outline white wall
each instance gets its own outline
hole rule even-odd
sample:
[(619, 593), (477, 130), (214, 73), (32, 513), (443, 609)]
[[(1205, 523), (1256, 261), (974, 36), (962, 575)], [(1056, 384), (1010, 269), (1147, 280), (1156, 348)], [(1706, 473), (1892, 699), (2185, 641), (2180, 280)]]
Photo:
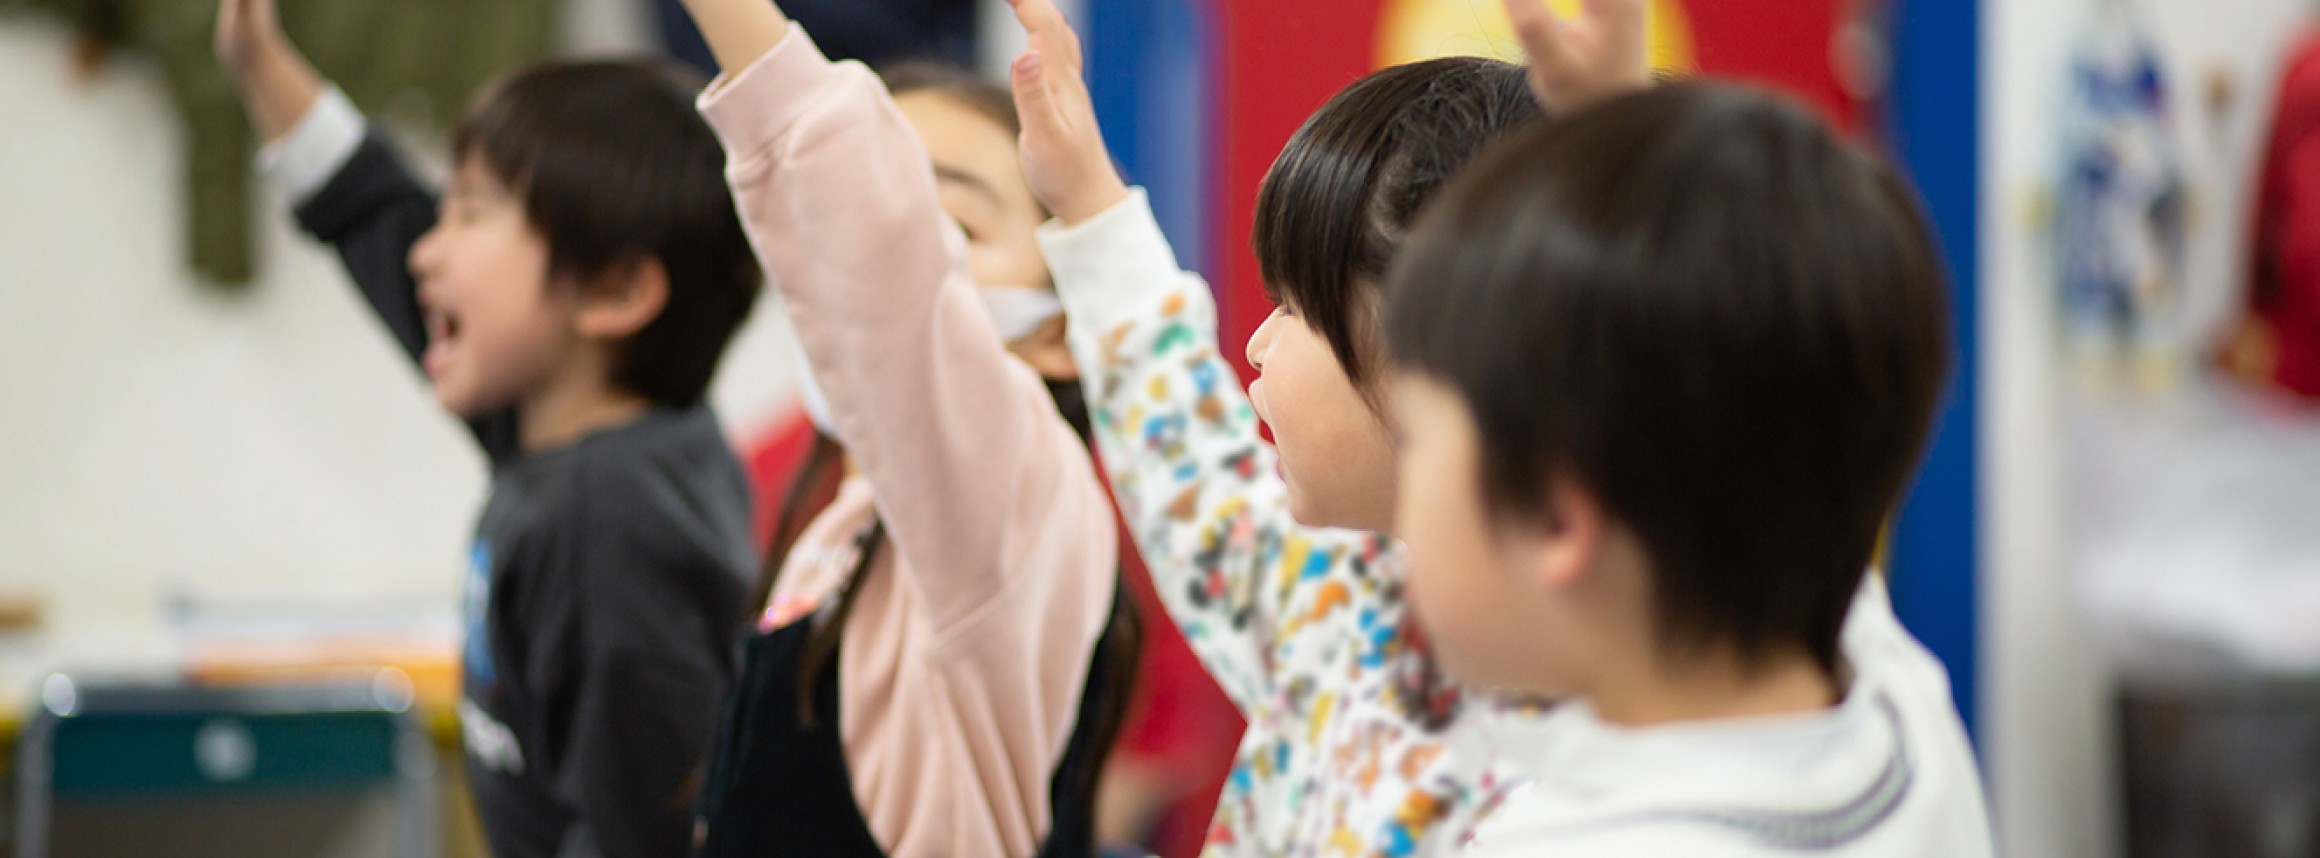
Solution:
[[(2051, 287), (2039, 220), (2059, 147), (2055, 116), (2071, 42), (2102, 0), (1986, 0), (1983, 212), (1984, 598), (1984, 748), (2006, 854), (2044, 858), (2089, 858), (2122, 854), (2111, 681), (2065, 573), (2063, 470), (2069, 463), (2064, 445)], [(2230, 313), (2243, 267), (2247, 195), (2280, 55), (2312, 5), (2308, 0), (2125, 0), (2144, 14), (2176, 83), (2178, 138), (2194, 184), (2195, 237), (2189, 250), (2187, 314), (2194, 328), (2210, 330)], [(2219, 68), (2236, 84), (2236, 104), (2221, 116), (2208, 113), (2206, 79)]]
[[(196, 282), (181, 262), (182, 132), (150, 64), (119, 57), (91, 81), (74, 78), (67, 32), (43, 18), (0, 17), (0, 239), (0, 591), (47, 594), (54, 628), (136, 650), (157, 646), (159, 604), (173, 590), (365, 595), (453, 603), (467, 539), (486, 482), (479, 456), (367, 313), (332, 256), (290, 230), (278, 199), (263, 194), (261, 279), (244, 294), (227, 294)], [(715, 395), (730, 425), (754, 425), (776, 406), (789, 382), (782, 334), (762, 311), (730, 358)], [(625, 0), (581, 0), (562, 37), (595, 53), (650, 44)]]

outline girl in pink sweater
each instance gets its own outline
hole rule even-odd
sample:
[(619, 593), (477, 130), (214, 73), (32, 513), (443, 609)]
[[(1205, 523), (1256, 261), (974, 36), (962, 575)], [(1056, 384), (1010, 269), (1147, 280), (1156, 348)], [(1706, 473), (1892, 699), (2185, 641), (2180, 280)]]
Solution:
[(910, 119), (929, 132), (946, 118), (939, 102), (902, 109), (866, 68), (828, 62), (807, 37), (764, 0), (686, 0), (724, 71), (700, 105), (728, 152), (728, 177), (747, 232), (798, 333), (823, 431), (843, 443), (852, 471), (825, 510), (798, 534), (773, 587), (763, 632), (746, 642), (745, 667), (709, 767), (697, 836), (703, 854), (1003, 856), (1088, 853), (1093, 781), (1126, 680), (1118, 595), (1116, 524), (1087, 452), (1032, 363), (1009, 353), (1008, 340), (1061, 339), (1060, 318), (1020, 330), (1041, 290), (995, 284), (1045, 282), (1043, 265), (1010, 274), (989, 232), (1024, 219), (976, 214), (1037, 205), (1001, 168), (962, 146), (933, 164)]

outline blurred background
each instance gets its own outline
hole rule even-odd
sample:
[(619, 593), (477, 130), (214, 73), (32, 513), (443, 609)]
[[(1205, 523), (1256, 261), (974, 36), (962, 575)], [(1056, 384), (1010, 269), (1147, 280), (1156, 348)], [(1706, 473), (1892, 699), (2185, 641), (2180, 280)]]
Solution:
[[(2320, 3), (2301, 0), (1653, 0), (1653, 57), (1667, 69), (1751, 80), (1795, 94), (1905, 166), (1932, 211), (1956, 288), (1961, 366), (1923, 475), (1893, 525), (1887, 563), (1902, 618), (1947, 664), (1983, 761), (2005, 852), (2040, 857), (2320, 855), (2320, 272), (2304, 253), (2320, 249)], [(292, 804), (313, 820), (310, 854), (472, 854), (474, 827), (457, 795), (454, 658), (465, 547), (485, 483), (480, 457), (367, 315), (333, 257), (292, 232), (281, 199), (252, 180), (248, 124), (208, 49), (214, 4), (200, 0), (0, 0), (0, 724), (14, 774), (0, 839), (69, 854), (187, 854), (184, 840), (137, 844), (106, 819), (163, 819), (143, 798), (198, 784), (244, 783), (219, 806), (277, 821)], [(1228, 343), (1239, 344), (1268, 311), (1246, 241), (1257, 182), (1284, 140), (1331, 93), (1378, 66), (1451, 53), (1512, 54), (1497, 0), (1076, 0), (1097, 107), (1130, 180), (1147, 186), (1178, 251), (1220, 289)], [(284, 19), (326, 75), (430, 154), (476, 85), (544, 56), (660, 53), (703, 59), (672, 0), (284, 0)], [(999, 0), (803, 0), (787, 5), (831, 51), (872, 61), (930, 55), (1002, 70), (1018, 40)], [(782, 325), (761, 311), (729, 355), (713, 398), (766, 495), (804, 449)], [(1148, 799), (1113, 816), (1112, 833), (1173, 855), (1196, 843), (1234, 727), (1228, 714), (1182, 715), (1198, 761), (1134, 778)], [(257, 705), (392, 717), (347, 725), (350, 748), (379, 737), (377, 770), (280, 772), (251, 767), (251, 750), (275, 741), (209, 714)], [(134, 764), (77, 751), (57, 723), (122, 708), (181, 707), (194, 760), (185, 771), (90, 779)], [(185, 694), (148, 699), (105, 690), (130, 681)], [(286, 702), (265, 695), (293, 687), (339, 690)]]

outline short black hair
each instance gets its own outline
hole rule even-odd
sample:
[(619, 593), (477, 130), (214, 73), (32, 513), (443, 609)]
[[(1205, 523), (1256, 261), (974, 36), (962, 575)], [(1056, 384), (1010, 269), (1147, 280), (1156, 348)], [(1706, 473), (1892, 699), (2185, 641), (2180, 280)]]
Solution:
[(1650, 558), (1655, 622), (1672, 650), (1731, 645), (1751, 665), (1781, 649), (1800, 646), (1834, 674), (1840, 629), (1882, 530), (1923, 450), (1951, 361), (1948, 291), (1916, 196), (1884, 161), (1840, 139), (1818, 119), (1777, 97), (1727, 85), (1679, 84), (1620, 99), (1509, 138), (1457, 179), (1422, 220), (1389, 279), (1387, 343), (1396, 366), (1450, 386), (1468, 406), (1479, 433), (1481, 480), (1493, 514), (1551, 518), (1549, 481), (1572, 479), (1638, 538)]
[(1366, 76), (1331, 98), (1291, 137), (1261, 183), (1251, 239), (1268, 296), (1287, 305), (1326, 339), (1349, 378), (1359, 386), (1369, 377), (1376, 347), (1375, 306), (1388, 266), (1417, 212), (1456, 171), (1494, 140), (1544, 115), (1528, 88), (1523, 67), (1481, 57), (1454, 57), (1393, 66)]
[(726, 346), (755, 303), (764, 277), (742, 229), (724, 174), (725, 153), (693, 103), (704, 81), (674, 63), (643, 61), (555, 62), (531, 67), (488, 88), (455, 130), (453, 152), (461, 158), (474, 156), (521, 197), (527, 219), (545, 237), (554, 274), (583, 282), (646, 260), (657, 260), (668, 274), (668, 299), (659, 315), (621, 345), (612, 370), (612, 383), (659, 404), (682, 407), (702, 400)]

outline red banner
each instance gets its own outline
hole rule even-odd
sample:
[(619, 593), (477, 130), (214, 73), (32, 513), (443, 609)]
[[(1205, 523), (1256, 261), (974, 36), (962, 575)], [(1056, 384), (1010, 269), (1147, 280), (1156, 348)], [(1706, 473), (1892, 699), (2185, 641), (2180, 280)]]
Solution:
[[(1427, 53), (1506, 53), (1501, 0), (1228, 0), (1221, 4), (1219, 128), (1223, 167), (1213, 180), (1222, 182), (1212, 236), (1224, 274), (1223, 342), (1236, 363), (1243, 363), (1239, 348), (1269, 312), (1249, 240), (1257, 186), (1286, 140), (1327, 98), (1383, 63), (1413, 60)], [(1653, 4), (1654, 57), (1662, 64), (1696, 68), (1705, 74), (1761, 82), (1802, 96), (1845, 125), (1854, 122), (1860, 111), (1836, 72), (1839, 26), (1849, 11), (1866, 7), (1861, 0), (1659, 0)], [(1575, 0), (1554, 0), (1559, 9), (1575, 8)]]

